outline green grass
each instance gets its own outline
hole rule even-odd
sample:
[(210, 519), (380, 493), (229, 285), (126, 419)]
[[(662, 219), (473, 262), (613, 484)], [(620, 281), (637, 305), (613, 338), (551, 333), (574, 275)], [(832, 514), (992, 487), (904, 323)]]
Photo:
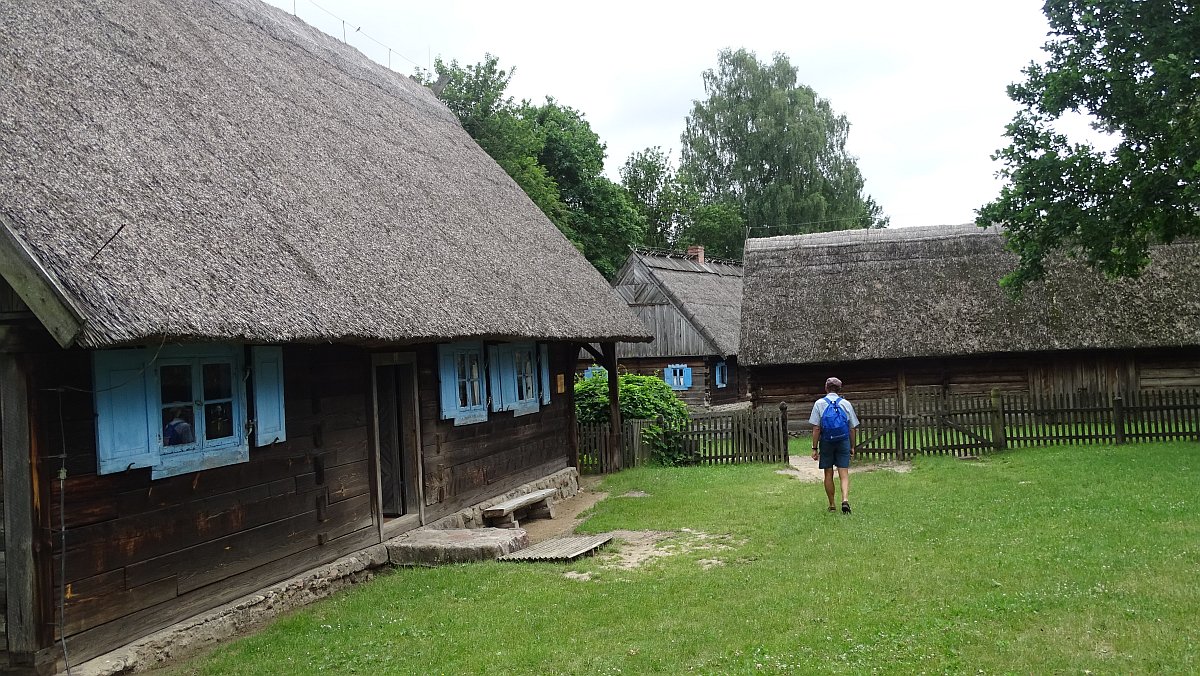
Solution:
[[(671, 530), (680, 553), (626, 571), (603, 566), (603, 556), (568, 564), (483, 564), (400, 570), (278, 621), (268, 629), (176, 669), (181, 674), (452, 673), (869, 673), (1121, 673), (1198, 672), (1200, 665), (1200, 446), (1193, 443), (1015, 450), (976, 462), (920, 457), (907, 475), (882, 470), (853, 476), (854, 516), (826, 513), (822, 487), (780, 476), (773, 465), (637, 469), (606, 478), (604, 487), (613, 496), (598, 504), (582, 531)], [(690, 549), (682, 545), (713, 544), (684, 529), (716, 535), (727, 549)], [(567, 571), (593, 574), (587, 582), (564, 577)], [(724, 564), (706, 569), (701, 563), (712, 558)], [(636, 489), (650, 497), (619, 497)]]

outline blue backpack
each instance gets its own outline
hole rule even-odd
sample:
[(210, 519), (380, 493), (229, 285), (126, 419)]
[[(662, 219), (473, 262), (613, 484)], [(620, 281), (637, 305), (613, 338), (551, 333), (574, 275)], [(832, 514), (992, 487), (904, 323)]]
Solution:
[(849, 427), (848, 418), (845, 412), (839, 405), (841, 399), (833, 400), (827, 398), (828, 404), (821, 417), (820, 422), (821, 431), (820, 436), (822, 441), (838, 441), (849, 437)]

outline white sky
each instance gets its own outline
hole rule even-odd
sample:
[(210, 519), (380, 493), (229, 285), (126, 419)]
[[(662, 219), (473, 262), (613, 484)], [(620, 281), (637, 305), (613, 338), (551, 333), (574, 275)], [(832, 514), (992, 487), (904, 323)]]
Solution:
[(508, 93), (540, 103), (547, 95), (582, 112), (607, 148), (606, 174), (618, 181), (618, 169), (632, 152), (660, 145), (678, 159), (681, 133), (694, 100), (704, 98), (701, 72), (715, 67), (720, 49), (745, 47), (767, 62), (775, 52), (785, 53), (799, 70), (799, 81), (812, 87), (851, 123), (848, 151), (857, 158), (869, 193), (881, 204), (893, 227), (970, 222), (976, 208), (997, 195), (1000, 185), (991, 153), (1006, 144), (1002, 134), (1016, 109), (1004, 90), (1030, 61), (1041, 61), (1047, 28), (1039, 0), (892, 0), (692, 2), (471, 2), (452, 0), (417, 3), (353, 0), (267, 0), (341, 39), (343, 26), (324, 9), (346, 21), (349, 43), (383, 64), (389, 53), (363, 34), (393, 49), (391, 67), (409, 75), (438, 56), (467, 65), (482, 61), (486, 52), (498, 56), (501, 67), (517, 69)]

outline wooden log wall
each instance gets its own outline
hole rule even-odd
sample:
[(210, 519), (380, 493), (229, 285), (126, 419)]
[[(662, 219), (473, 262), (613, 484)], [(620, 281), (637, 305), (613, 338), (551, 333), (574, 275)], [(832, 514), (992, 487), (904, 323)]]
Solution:
[[(369, 355), (362, 350), (332, 346), (284, 348), (285, 389), (288, 441), (250, 451), (250, 462), (152, 481), (148, 468), (100, 476), (96, 474), (95, 437), (90, 355), (86, 351), (52, 352), (36, 358), (31, 409), (41, 495), (47, 496), (40, 512), (39, 570), (45, 571), (42, 617), (42, 643), (50, 654), (57, 654), (58, 599), (65, 598), (65, 631), (72, 662), (78, 663), (164, 626), (379, 541), (370, 501), (368, 466), (370, 406)], [(62, 556), (60, 523), (66, 527), (65, 589), (58, 577)], [(61, 492), (57, 476), (61, 466), (68, 472)]]
[[(1007, 394), (1024, 394), (1035, 398), (1086, 395), (1110, 398), (1145, 390), (1200, 387), (1200, 351), (1192, 347), (1169, 350), (1091, 351), (863, 362), (842, 364), (788, 365), (751, 368), (751, 395), (755, 406), (775, 405), (782, 400), (795, 407), (810, 404), (824, 394), (824, 380), (830, 376), (838, 376), (844, 383), (844, 394), (851, 402), (895, 399), (903, 409), (908, 397), (940, 394), (985, 396), (994, 390)], [(798, 408), (793, 418), (801, 417)]]
[(710, 369), (710, 374), (706, 381), (711, 393), (709, 400), (710, 405), (724, 405), (750, 400), (750, 391), (749, 372), (738, 364), (736, 357), (732, 356), (726, 359), (727, 379), (727, 385), (723, 388), (717, 388), (713, 371), (718, 358), (714, 357), (709, 357)]
[(692, 387), (687, 390), (677, 390), (676, 394), (691, 408), (702, 408), (709, 404), (712, 379), (709, 360), (703, 357), (654, 357), (645, 359), (623, 358), (619, 361), (619, 368), (624, 371), (641, 375), (651, 375), (662, 379), (664, 370), (670, 364), (685, 364), (692, 368)]
[[(436, 345), (419, 346), (417, 354), (426, 519), (432, 521), (466, 507), (567, 467), (570, 459), (571, 431), (574, 427), (573, 381), (578, 354), (577, 344), (551, 344), (549, 349), (551, 402), (540, 405), (539, 412), (515, 417), (512, 412), (488, 412), (488, 422), (457, 426), (441, 418)], [(559, 391), (559, 376), (563, 387)]]

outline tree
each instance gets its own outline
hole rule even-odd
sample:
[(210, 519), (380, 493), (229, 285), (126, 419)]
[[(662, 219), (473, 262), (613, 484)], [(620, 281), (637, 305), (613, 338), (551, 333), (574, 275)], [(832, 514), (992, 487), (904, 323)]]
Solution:
[(520, 117), (532, 121), (542, 140), (542, 146), (537, 156), (539, 163), (556, 182), (563, 203), (567, 210), (566, 220), (582, 253), (606, 277), (611, 279), (625, 261), (632, 246), (640, 242), (645, 228), (645, 221), (624, 189), (602, 175), (606, 148), (579, 111), (563, 105), (548, 97), (541, 106), (533, 106), (526, 102), (521, 106)]
[(887, 221), (875, 201), (863, 194), (863, 180), (855, 159), (845, 151), (849, 124), (845, 116), (835, 114), (828, 100), (819, 98), (812, 88), (797, 83), (797, 70), (783, 54), (776, 54), (771, 64), (760, 63), (752, 52), (722, 50), (717, 69), (703, 73), (707, 100), (695, 101), (682, 136), (682, 172), (692, 181), (703, 203), (736, 205), (743, 221), (752, 226), (773, 226), (772, 234), (779, 234), (885, 226)]
[(574, 239), (567, 218), (567, 210), (561, 201), (557, 184), (537, 158), (544, 144), (536, 125), (520, 116), (512, 98), (505, 93), (514, 71), (499, 69), (497, 57), (487, 53), (482, 63), (464, 66), (453, 60), (447, 64), (441, 58), (435, 59), (433, 73), (418, 71), (416, 79), (435, 89), (435, 93), (458, 118), (464, 129), (522, 188), (531, 199), (569, 238)]
[(685, 190), (670, 162), (668, 154), (656, 146), (635, 153), (629, 156), (620, 171), (621, 183), (646, 222), (646, 227), (642, 242), (646, 246), (664, 249), (675, 247), (681, 224)]
[(550, 97), (540, 106), (524, 101), (517, 105), (505, 93), (513, 72), (499, 68), (497, 58), (489, 54), (482, 63), (463, 67), (453, 60), (448, 65), (438, 58), (433, 73), (417, 73), (417, 78), (435, 89), (435, 93), (456, 114), (465, 129), (517, 183), (597, 269), (611, 279), (626, 258), (630, 247), (640, 241), (645, 222), (623, 188), (602, 176), (605, 148), (580, 112), (559, 104)]
[[(1200, 13), (1194, 3), (1183, 0), (1048, 0), (1043, 7), (1051, 28), (1046, 64), (1031, 63), (1023, 72), (1027, 80), (1008, 87), (1008, 96), (1025, 107), (1006, 128), (1012, 143), (993, 156), (1005, 164), (999, 175), (1007, 181), (998, 198), (978, 209), (977, 225), (1004, 224), (1007, 247), (1021, 257), (1017, 267), (1001, 283), (1015, 290), (1044, 275), (1047, 257), (1057, 250), (1113, 277), (1135, 277), (1148, 262), (1149, 245), (1200, 233), (1200, 193), (1196, 187), (1200, 168)], [(1092, 115), (1094, 128), (1112, 135), (1115, 146), (1104, 150), (1087, 143), (1073, 143), (1053, 126), (1069, 110)]]

